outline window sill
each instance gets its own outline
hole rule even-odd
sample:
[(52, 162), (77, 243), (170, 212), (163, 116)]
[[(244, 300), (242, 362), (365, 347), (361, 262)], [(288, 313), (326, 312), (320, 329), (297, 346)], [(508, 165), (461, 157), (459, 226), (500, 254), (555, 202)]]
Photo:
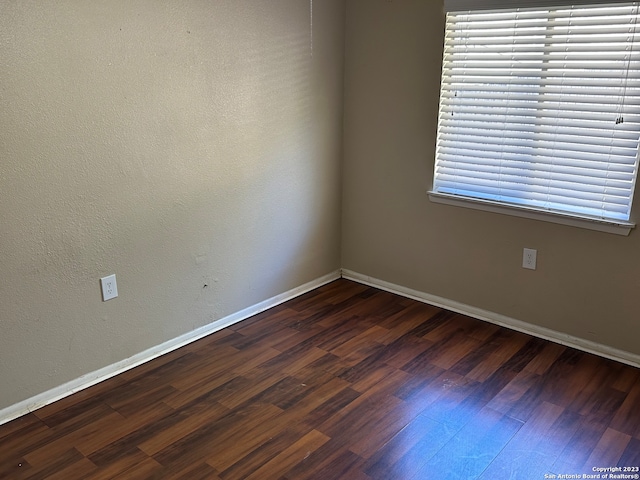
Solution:
[(549, 212), (523, 207), (509, 206), (500, 203), (457, 196), (429, 191), (428, 193), (429, 197), (432, 202), (514, 216), (549, 222), (559, 224), (620, 235), (628, 236), (631, 230), (635, 227), (635, 223), (619, 221), (620, 222), (613, 222), (572, 215)]

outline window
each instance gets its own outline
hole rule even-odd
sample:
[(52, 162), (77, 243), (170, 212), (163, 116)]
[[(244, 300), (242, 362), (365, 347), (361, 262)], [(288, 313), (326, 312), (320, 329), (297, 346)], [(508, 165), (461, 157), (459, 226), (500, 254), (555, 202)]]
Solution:
[[(638, 165), (638, 141), (640, 134), (640, 46), (635, 42), (640, 10), (640, 2), (591, 5), (552, 6), (558, 0), (523, 0), (526, 8), (494, 8), (501, 3), (508, 5), (508, 0), (446, 0), (447, 17), (434, 181), (430, 197), (435, 201), (466, 204), (474, 208), (511, 210), (525, 216), (541, 217), (563, 223), (586, 223), (591, 228), (627, 234), (634, 224), (629, 221)], [(478, 7), (484, 3), (493, 9)]]

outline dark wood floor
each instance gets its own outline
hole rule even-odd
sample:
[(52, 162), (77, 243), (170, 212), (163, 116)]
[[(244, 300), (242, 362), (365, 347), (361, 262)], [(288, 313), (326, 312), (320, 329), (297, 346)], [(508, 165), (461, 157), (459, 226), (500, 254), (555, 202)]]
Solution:
[(192, 344), (0, 427), (0, 478), (95, 479), (181, 478), (186, 479), (443, 479), (543, 479), (545, 474), (592, 474), (593, 467), (640, 467), (640, 370), (341, 279)]

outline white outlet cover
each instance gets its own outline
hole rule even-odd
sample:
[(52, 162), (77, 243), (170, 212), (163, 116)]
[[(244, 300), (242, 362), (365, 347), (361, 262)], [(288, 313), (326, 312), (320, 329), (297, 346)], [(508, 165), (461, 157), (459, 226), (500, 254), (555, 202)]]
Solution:
[(116, 280), (116, 276), (117, 275), (113, 274), (106, 277), (101, 278), (102, 295), (103, 301), (106, 301), (117, 297), (118, 293)]
[(526, 269), (536, 270), (537, 250), (533, 249), (525, 248), (523, 250), (523, 262), (522, 267)]

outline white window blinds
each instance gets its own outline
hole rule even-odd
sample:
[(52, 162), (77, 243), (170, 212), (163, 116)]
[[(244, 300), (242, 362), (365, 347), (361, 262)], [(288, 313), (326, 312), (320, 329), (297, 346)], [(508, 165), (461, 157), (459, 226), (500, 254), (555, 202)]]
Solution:
[(640, 45), (635, 44), (639, 10), (638, 3), (614, 3), (607, 5), (592, 5), (449, 12), (447, 18), (433, 193), (472, 199), (613, 222), (629, 220), (638, 163), (638, 141), (640, 129)]

